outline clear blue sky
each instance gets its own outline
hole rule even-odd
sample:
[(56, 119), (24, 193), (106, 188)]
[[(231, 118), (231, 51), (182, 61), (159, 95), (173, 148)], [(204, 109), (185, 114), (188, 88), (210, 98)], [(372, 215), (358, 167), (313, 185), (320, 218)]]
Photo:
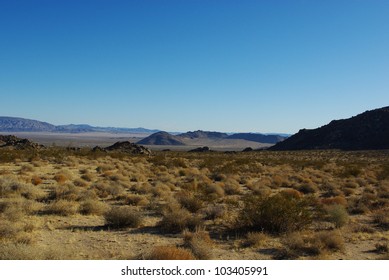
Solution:
[(313, 0), (299, 1), (257, 0), (253, 1), (237, 0), (130, 0), (126, 1), (104, 0), (0, 0), (0, 115), (32, 118), (56, 124), (85, 123), (102, 126), (135, 127), (139, 126), (171, 131), (183, 131), (199, 129), (233, 132), (274, 132), (295, 133), (301, 128), (314, 128), (325, 124), (334, 119), (347, 118), (367, 110), (389, 105), (389, 1), (359, 0)]

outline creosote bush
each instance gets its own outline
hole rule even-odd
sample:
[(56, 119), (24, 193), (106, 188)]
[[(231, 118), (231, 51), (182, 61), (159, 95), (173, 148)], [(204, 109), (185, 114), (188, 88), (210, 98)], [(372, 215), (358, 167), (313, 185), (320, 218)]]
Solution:
[(277, 234), (299, 230), (304, 228), (309, 225), (312, 221), (314, 211), (311, 206), (311, 201), (307, 198), (296, 198), (279, 194), (267, 197), (253, 196), (246, 196), (244, 199), (244, 206), (240, 212), (237, 227), (240, 228), (248, 228), (257, 231), (262, 231)]

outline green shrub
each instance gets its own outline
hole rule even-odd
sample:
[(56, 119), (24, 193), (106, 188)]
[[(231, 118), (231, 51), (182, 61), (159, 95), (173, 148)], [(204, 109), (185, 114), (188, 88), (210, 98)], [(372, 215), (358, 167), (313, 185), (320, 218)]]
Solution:
[(311, 223), (314, 212), (311, 205), (311, 201), (307, 198), (296, 198), (277, 194), (269, 197), (247, 196), (244, 200), (244, 206), (240, 212), (238, 220), (238, 227), (248, 228), (253, 230), (279, 234), (303, 229)]

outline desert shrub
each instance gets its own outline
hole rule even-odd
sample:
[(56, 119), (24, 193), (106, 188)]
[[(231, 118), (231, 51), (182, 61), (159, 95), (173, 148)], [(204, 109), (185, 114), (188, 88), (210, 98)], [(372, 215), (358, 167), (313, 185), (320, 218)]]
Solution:
[(202, 221), (200, 217), (192, 214), (187, 210), (178, 206), (174, 206), (168, 208), (163, 211), (163, 218), (158, 224), (161, 228), (163, 230), (167, 232), (175, 233), (183, 231), (185, 229), (194, 230), (202, 225)]
[(218, 218), (222, 218), (226, 215), (227, 211), (227, 207), (225, 205), (221, 204), (217, 204), (215, 205), (208, 205), (204, 211), (206, 219), (211, 220), (217, 219)]
[(51, 190), (51, 192), (49, 196), (49, 199), (54, 200), (63, 200), (74, 201), (78, 199), (80, 194), (80, 189), (71, 184), (67, 184), (65, 185), (61, 185), (57, 186)]
[(73, 183), (75, 186), (82, 187), (86, 187), (88, 184), (86, 181), (80, 178), (78, 178), (74, 180)]
[(220, 185), (215, 183), (215, 184), (208, 185), (204, 190), (205, 194), (207, 194), (209, 198), (213, 199), (221, 197), (223, 197), (225, 193), (223, 187)]
[(308, 183), (303, 183), (298, 189), (301, 193), (308, 194), (312, 194), (317, 192), (318, 191), (318, 187), (312, 182), (306, 182)]
[(335, 204), (331, 205), (328, 205), (325, 209), (327, 213), (329, 221), (335, 224), (336, 227), (339, 228), (347, 224), (349, 220), (349, 216), (347, 211), (344, 207), (343, 205)]
[(320, 242), (322, 247), (327, 250), (334, 251), (342, 251), (344, 248), (344, 240), (340, 233), (337, 231), (323, 231), (325, 232), (320, 232), (316, 234), (315, 238)]
[(208, 232), (200, 230), (196, 231), (197, 232), (184, 231), (183, 235), (184, 237), (184, 242), (183, 246), (186, 248), (190, 249), (193, 254), (196, 258), (196, 259), (205, 260), (209, 260), (213, 258), (212, 249), (213, 243), (210, 237)]
[(374, 224), (375, 222), (377, 226), (382, 228), (385, 229), (389, 229), (389, 214), (388, 209), (383, 209), (381, 210), (380, 210), (375, 213), (374, 212), (373, 218)]
[(268, 237), (265, 233), (261, 232), (248, 232), (246, 236), (246, 241), (245, 239), (244, 245), (248, 247), (258, 247), (262, 246), (264, 242), (268, 239)]
[(306, 198), (297, 199), (292, 197), (289, 197), (279, 194), (267, 197), (246, 196), (244, 200), (244, 206), (240, 212), (237, 226), (241, 228), (247, 228), (258, 231), (263, 231), (271, 233), (281, 233), (299, 230), (304, 228), (309, 225), (312, 221), (314, 211), (311, 207), (311, 201)]
[(55, 175), (53, 179), (59, 184), (63, 184), (67, 182), (67, 181), (71, 179), (71, 175), (67, 172), (60, 172)]
[(375, 248), (377, 253), (388, 253), (389, 251), (389, 243), (387, 242), (380, 242), (375, 244)]
[(321, 203), (325, 205), (338, 205), (347, 206), (347, 201), (344, 197), (340, 196), (336, 196), (334, 197), (330, 197), (321, 199)]
[(296, 258), (299, 256), (315, 256), (319, 255), (322, 251), (322, 246), (316, 239), (309, 236), (304, 236), (299, 232), (293, 232), (284, 237), (282, 241), (283, 245), (286, 247), (286, 251), (290, 256), (286, 258)]
[(181, 206), (193, 213), (195, 213), (197, 212), (203, 207), (204, 203), (199, 195), (196, 195), (192, 193), (183, 191), (185, 192), (178, 193), (176, 196), (177, 201), (179, 202)]
[(153, 248), (151, 252), (143, 257), (143, 259), (150, 260), (195, 260), (195, 258), (192, 253), (188, 250), (183, 248), (178, 248), (174, 246), (159, 246), (154, 248)]
[(136, 228), (140, 226), (143, 220), (142, 216), (141, 215), (137, 210), (132, 207), (128, 206), (121, 206), (119, 207), (114, 207), (109, 211), (104, 214), (105, 222), (106, 220), (106, 225), (114, 227), (131, 227)]
[(133, 194), (129, 194), (125, 196), (124, 199), (125, 204), (129, 205), (138, 206), (145, 206), (149, 204), (150, 203), (147, 197), (143, 196), (144, 195)]
[(302, 198), (303, 194), (297, 190), (290, 188), (286, 188), (288, 189), (284, 189), (280, 192), (281, 194), (282, 195), (288, 197), (295, 198), (293, 199), (298, 199)]
[(81, 202), (80, 205), (80, 213), (84, 215), (95, 215), (99, 216), (104, 214), (104, 213), (108, 211), (109, 207), (106, 203), (96, 200), (88, 199), (86, 200)]
[(31, 183), (36, 186), (42, 184), (43, 180), (38, 176), (34, 175), (31, 179)]
[(78, 203), (74, 201), (70, 201), (62, 199), (60, 199), (48, 205), (47, 209), (47, 213), (57, 215), (64, 216), (68, 216), (73, 215), (77, 213), (79, 209), (79, 205)]

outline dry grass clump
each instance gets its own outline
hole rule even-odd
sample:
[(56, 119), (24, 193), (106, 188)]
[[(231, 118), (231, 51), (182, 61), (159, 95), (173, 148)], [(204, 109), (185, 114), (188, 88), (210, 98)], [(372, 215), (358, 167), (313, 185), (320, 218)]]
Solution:
[(183, 233), (184, 244), (182, 245), (186, 248), (190, 249), (193, 254), (196, 258), (196, 259), (203, 260), (209, 260), (213, 258), (212, 250), (211, 250), (213, 246), (214, 245), (212, 240), (209, 235), (209, 233), (205, 231), (199, 230), (192, 232), (185, 230)]
[(319, 241), (321, 245), (325, 250), (334, 251), (343, 251), (344, 249), (344, 239), (340, 233), (339, 231), (323, 231), (325, 232), (320, 232), (316, 234), (315, 238)]
[(226, 205), (222, 204), (217, 204), (213, 205), (208, 205), (204, 210), (205, 218), (209, 220), (221, 219), (225, 217), (226, 214), (227, 216), (227, 209)]
[(84, 215), (93, 215), (100, 216), (105, 214), (109, 209), (109, 205), (103, 202), (96, 200), (91, 199), (87, 199), (87, 200), (81, 202), (80, 205), (80, 213)]
[(142, 223), (143, 222), (143, 218), (139, 211), (138, 212), (135, 208), (128, 206), (122, 206), (118, 207), (114, 207), (109, 211), (104, 214), (106, 225), (113, 227), (119, 228), (124, 227), (130, 227), (135, 228), (139, 227)]
[(80, 206), (78, 202), (61, 199), (58, 200), (53, 202), (47, 206), (46, 212), (49, 214), (64, 216), (69, 216), (77, 214)]
[(174, 246), (159, 246), (152, 249), (151, 252), (141, 257), (142, 259), (149, 260), (195, 260), (195, 258), (193, 254), (188, 250), (183, 248), (178, 248)]
[(129, 194), (124, 196), (124, 203), (128, 205), (139, 206), (145, 206), (149, 205), (150, 201), (149, 200), (146, 196), (142, 195), (134, 194)]
[(185, 229), (194, 230), (197, 228), (201, 227), (203, 222), (199, 216), (191, 213), (186, 209), (182, 208), (178, 205), (170, 205), (164, 209), (162, 214), (163, 216), (162, 220), (157, 224), (161, 229), (166, 232), (175, 233), (181, 232)]
[(244, 197), (244, 206), (241, 210), (237, 223), (237, 228), (248, 228), (252, 230), (261, 231), (278, 234), (302, 229), (309, 225), (312, 221), (314, 211), (311, 207), (311, 202), (309, 199), (305, 198), (296, 199), (292, 197), (289, 197), (279, 194), (267, 197), (249, 196)]

